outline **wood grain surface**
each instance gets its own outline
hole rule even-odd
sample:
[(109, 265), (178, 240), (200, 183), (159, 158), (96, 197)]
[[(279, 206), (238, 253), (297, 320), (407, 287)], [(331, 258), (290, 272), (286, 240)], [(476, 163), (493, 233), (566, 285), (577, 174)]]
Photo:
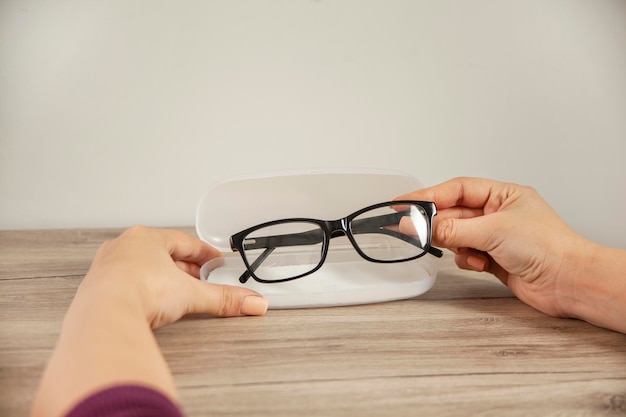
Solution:
[[(437, 284), (427, 293), (414, 299), (369, 305), (297, 310), (270, 310), (266, 316), (222, 319), (195, 315), (156, 331), (156, 336), (173, 373), (180, 392), (181, 404), (188, 416), (395, 416), (626, 416), (626, 336), (578, 321), (548, 317), (521, 303), (499, 281), (489, 275), (458, 270), (449, 252), (440, 260)], [(0, 416), (27, 416), (41, 373), (59, 335), (63, 316), (100, 243), (119, 234), (121, 229), (93, 229), (83, 230), (0, 231)], [(193, 228), (180, 228), (192, 234)]]

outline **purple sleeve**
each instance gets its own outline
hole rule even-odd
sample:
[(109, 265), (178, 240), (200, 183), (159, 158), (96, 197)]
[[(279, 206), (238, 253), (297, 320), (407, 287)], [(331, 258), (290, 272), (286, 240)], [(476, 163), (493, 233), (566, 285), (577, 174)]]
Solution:
[(181, 410), (167, 397), (163, 394), (151, 388), (135, 385), (118, 385), (98, 391), (79, 402), (65, 417), (183, 417)]

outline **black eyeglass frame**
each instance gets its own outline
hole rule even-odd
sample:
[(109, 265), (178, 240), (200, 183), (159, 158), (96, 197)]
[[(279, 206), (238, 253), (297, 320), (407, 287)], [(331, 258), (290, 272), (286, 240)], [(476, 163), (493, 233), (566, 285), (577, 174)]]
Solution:
[[(429, 253), (437, 257), (443, 257), (443, 252), (439, 249), (431, 246), (432, 238), (432, 227), (433, 219), (436, 214), (435, 202), (414, 200), (399, 200), (385, 202), (372, 205), (359, 210), (343, 218), (331, 221), (307, 218), (292, 218), (270, 221), (246, 229), (231, 236), (230, 245), (233, 251), (239, 252), (246, 267), (246, 271), (238, 278), (241, 283), (246, 283), (251, 277), (258, 282), (265, 283), (276, 283), (294, 280), (312, 274), (321, 268), (328, 254), (331, 239), (338, 236), (346, 236), (358, 254), (365, 260), (376, 263), (394, 263), (410, 261), (421, 257)], [(404, 205), (417, 205), (425, 211), (427, 223), (427, 239), (426, 244), (418, 246), (424, 250), (417, 255), (404, 259), (383, 260), (371, 258), (361, 250), (353, 235), (352, 228), (352, 223), (355, 218), (366, 212), (379, 208), (391, 206), (401, 206)], [(267, 280), (256, 276), (255, 271), (277, 246), (260, 245), (267, 249), (250, 264), (245, 254), (244, 242), (249, 234), (260, 229), (285, 223), (295, 223), (293, 222), (310, 223), (319, 226), (323, 233), (321, 255), (318, 265), (314, 268), (304, 273), (291, 277), (280, 279)], [(293, 239), (290, 244), (280, 246), (293, 246), (311, 244), (310, 240), (302, 240), (303, 236), (299, 236), (301, 240)], [(356, 221), (368, 222), (375, 221), (389, 216), (402, 215), (401, 212), (392, 214), (363, 219)], [(411, 240), (410, 236), (389, 230), (384, 232), (407, 241)], [(256, 237), (250, 239), (259, 240), (277, 238), (275, 236), (266, 238)], [(309, 234), (309, 231), (294, 235)], [(373, 226), (380, 226), (380, 220)], [(376, 229), (379, 234), (384, 229)], [(315, 230), (311, 232), (317, 233), (319, 231)], [(282, 238), (289, 236), (283, 234)]]

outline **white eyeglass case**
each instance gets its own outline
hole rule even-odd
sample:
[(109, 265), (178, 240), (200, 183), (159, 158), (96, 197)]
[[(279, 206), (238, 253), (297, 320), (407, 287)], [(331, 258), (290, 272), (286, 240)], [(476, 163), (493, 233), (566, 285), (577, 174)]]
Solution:
[[(239, 253), (233, 252), (230, 246), (230, 236), (244, 229), (269, 221), (290, 218), (311, 218), (323, 220), (336, 220), (367, 206), (392, 200), (398, 196), (422, 188), (418, 180), (405, 173), (393, 171), (345, 169), (341, 170), (309, 170), (282, 172), (235, 178), (219, 183), (205, 194), (198, 205), (196, 215), (196, 230), (199, 237), (220, 250), (224, 256), (209, 261), (201, 269), (201, 279), (208, 282), (247, 287), (263, 295), (268, 301), (270, 309), (308, 308), (373, 303), (412, 298), (427, 292), (435, 284), (437, 269), (436, 258), (428, 254), (411, 261), (395, 263), (374, 263), (363, 259), (349, 242), (331, 239), (327, 258), (321, 268), (312, 274), (291, 281), (271, 283), (260, 283), (251, 279), (242, 285), (238, 278), (246, 269)], [(274, 260), (276, 267), (287, 267), (292, 256), (281, 258), (279, 254)]]

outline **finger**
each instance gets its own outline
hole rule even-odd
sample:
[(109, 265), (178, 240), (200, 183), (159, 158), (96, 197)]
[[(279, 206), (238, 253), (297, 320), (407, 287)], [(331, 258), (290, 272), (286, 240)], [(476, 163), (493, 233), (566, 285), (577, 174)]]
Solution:
[(471, 249), (460, 251), (455, 255), (455, 261), (458, 266), (463, 269), (471, 270), (479, 272), (484, 272), (487, 268), (489, 264), (489, 259), (488, 255), (482, 252)]
[(208, 283), (195, 280), (191, 284), (192, 292), (189, 305), (189, 313), (204, 313), (221, 317), (229, 317), (247, 315), (263, 315), (267, 311), (268, 305), (267, 300), (257, 293), (249, 289), (241, 287), (215, 284)]
[(490, 215), (466, 219), (450, 218), (439, 218), (433, 225), (433, 241), (434, 245), (446, 248), (470, 248), (485, 252), (489, 252), (495, 248), (499, 243), (498, 236), (495, 232), (492, 224), (490, 224)]
[(459, 206), (474, 208), (483, 208), (492, 195), (507, 185), (497, 181), (487, 179), (477, 178), (459, 177), (448, 181), (438, 185), (418, 190), (402, 196), (397, 197), (397, 199), (411, 199), (431, 201), (435, 202), (438, 209), (444, 209)]
[(399, 224), (398, 225), (398, 231), (403, 234), (409, 236), (417, 236), (417, 230), (415, 224), (410, 217), (406, 216), (403, 216), (400, 220)]
[(200, 274), (201, 265), (184, 261), (175, 261), (175, 263), (178, 267), (180, 269), (190, 275), (196, 278), (199, 278)]
[(435, 219), (443, 217), (458, 218), (458, 219), (465, 218), (471, 218), (478, 217), (484, 215), (484, 211), (483, 208), (472, 208), (455, 206), (457, 207), (442, 209), (437, 211), (437, 216)]
[(507, 271), (495, 261), (491, 260), (487, 266), (485, 270), (486, 272), (490, 273), (498, 278), (503, 284), (508, 286), (508, 278), (510, 275), (508, 271)]
[(201, 265), (216, 257), (221, 256), (219, 250), (191, 235), (175, 230), (164, 230), (159, 230), (169, 253), (175, 261), (182, 261)]
[(487, 254), (482, 252), (471, 249), (458, 250), (455, 256), (455, 262), (460, 268), (480, 272), (486, 272), (490, 273), (499, 279), (504, 285), (508, 285), (508, 272), (505, 270)]

